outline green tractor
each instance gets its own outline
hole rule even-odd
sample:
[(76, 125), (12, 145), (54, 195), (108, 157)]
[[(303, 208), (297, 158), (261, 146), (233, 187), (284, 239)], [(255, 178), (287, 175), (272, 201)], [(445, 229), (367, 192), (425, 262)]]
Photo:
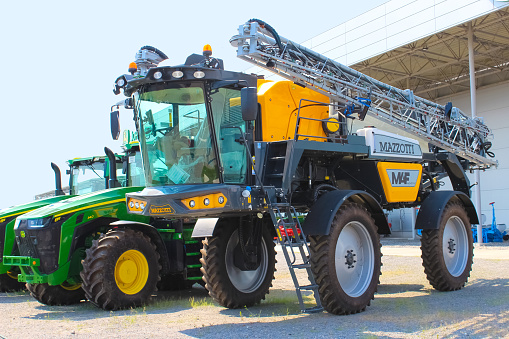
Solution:
[[(18, 250), (13, 256), (11, 251), (3, 257), (4, 265), (15, 267), (20, 271), (17, 277), (20, 282), (24, 282), (33, 296), (42, 303), (50, 305), (73, 304), (85, 298), (84, 292), (81, 288), (81, 261), (84, 257), (86, 248), (90, 247), (94, 239), (111, 223), (117, 220), (125, 220), (138, 221), (148, 219), (128, 216), (125, 210), (125, 193), (138, 191), (144, 186), (144, 177), (139, 165), (141, 160), (137, 142), (128, 142), (125, 146), (126, 150), (124, 155), (120, 156), (105, 148), (108, 157), (96, 157), (88, 159), (74, 159), (70, 168), (72, 193), (80, 195), (39, 208), (17, 218), (13, 226)], [(116, 166), (110, 166), (111, 163), (116, 163)], [(80, 180), (83, 176), (87, 180)]]
[[(104, 176), (97, 180), (97, 173), (104, 171), (105, 161), (105, 156), (101, 157), (77, 158), (68, 161), (70, 178), (69, 185), (70, 195), (65, 195), (61, 185), (61, 175), (60, 170), (56, 164), (51, 163), (51, 166), (55, 173), (55, 196), (7, 208), (0, 211), (0, 292), (21, 290), (25, 287), (24, 283), (18, 281), (18, 275), (20, 271), (18, 267), (9, 265), (3, 262), (3, 255), (8, 256), (15, 256), (20, 254), (15, 240), (14, 229), (15, 219), (19, 216), (39, 208), (59, 202), (77, 195), (98, 190), (105, 188)], [(106, 181), (108, 177), (106, 174)]]

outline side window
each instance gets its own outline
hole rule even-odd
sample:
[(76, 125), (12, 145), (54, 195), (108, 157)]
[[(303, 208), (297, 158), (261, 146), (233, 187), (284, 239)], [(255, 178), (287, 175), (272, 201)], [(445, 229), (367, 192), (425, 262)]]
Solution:
[(225, 183), (245, 183), (247, 170), (246, 166), (247, 162), (245, 146), (237, 141), (242, 137), (239, 128), (244, 132), (245, 130), (245, 123), (242, 118), (240, 102), (240, 90), (236, 90), (221, 88), (211, 95), (212, 99), (212, 106), (214, 121), (222, 165), (224, 169), (223, 175)]

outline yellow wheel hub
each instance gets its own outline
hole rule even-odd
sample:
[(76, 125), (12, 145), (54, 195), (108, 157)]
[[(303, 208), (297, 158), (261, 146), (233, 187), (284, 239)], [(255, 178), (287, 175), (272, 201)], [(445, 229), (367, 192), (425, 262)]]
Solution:
[(64, 283), (60, 285), (64, 290), (72, 291), (81, 288), (81, 284), (80, 283), (76, 284), (69, 284), (64, 282)]
[(132, 295), (141, 291), (144, 287), (148, 279), (149, 271), (148, 263), (144, 255), (140, 252), (136, 250), (128, 250), (121, 255), (117, 261), (114, 274), (116, 283), (119, 289), (126, 294)]

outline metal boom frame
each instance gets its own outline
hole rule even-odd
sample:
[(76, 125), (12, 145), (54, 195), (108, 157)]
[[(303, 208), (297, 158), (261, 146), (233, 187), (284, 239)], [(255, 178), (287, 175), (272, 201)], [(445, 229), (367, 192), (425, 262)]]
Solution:
[(327, 96), (333, 101), (365, 107), (378, 119), (391, 124), (405, 131), (416, 134), (431, 144), (470, 161), (471, 168), (486, 169), (498, 163), (494, 160), (485, 157), (489, 146), (488, 138), (493, 137), (492, 132), (479, 118), (471, 119), (451, 104), (441, 105), (414, 95), (410, 89), (403, 90), (386, 84), (278, 35), (273, 28), (259, 20), (254, 19), (239, 27), (239, 34), (231, 38), (230, 43), (237, 48), (237, 57), (277, 74), (298, 84), (309, 87)]

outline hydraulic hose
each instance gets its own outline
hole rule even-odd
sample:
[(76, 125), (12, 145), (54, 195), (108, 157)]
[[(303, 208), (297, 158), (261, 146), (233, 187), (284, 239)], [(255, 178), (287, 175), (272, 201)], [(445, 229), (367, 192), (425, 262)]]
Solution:
[(262, 20), (253, 18), (254, 19), (251, 19), (247, 22), (256, 22), (260, 24), (261, 26), (269, 31), (275, 40), (277, 44), (281, 51), (283, 50), (283, 46), (282, 45), (281, 40), (278, 34), (273, 27), (268, 24)]
[(158, 49), (154, 47), (150, 46), (147, 45), (140, 48), (140, 50), (144, 50), (143, 49), (151, 51), (155, 53), (159, 56), (164, 60), (168, 59), (168, 57), (163, 52)]

